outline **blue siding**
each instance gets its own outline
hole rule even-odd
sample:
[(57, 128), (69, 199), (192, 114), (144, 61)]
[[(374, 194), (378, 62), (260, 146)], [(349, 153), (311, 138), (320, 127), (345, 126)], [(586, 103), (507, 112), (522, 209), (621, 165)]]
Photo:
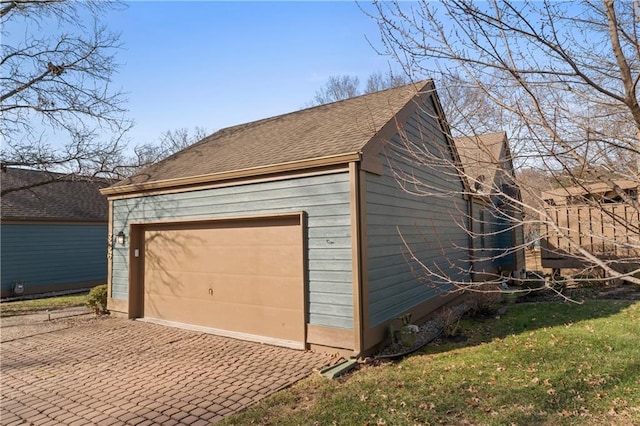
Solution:
[(500, 266), (506, 271), (514, 270), (519, 268), (517, 256), (518, 252), (522, 250), (522, 245), (516, 242), (517, 232), (521, 232), (521, 228), (512, 218), (515, 213), (508, 210), (503, 211), (495, 209), (493, 218), (493, 232), (495, 233), (493, 246), (496, 266)]
[[(308, 304), (309, 324), (352, 329), (353, 321), (351, 233), (349, 178), (347, 172), (318, 176), (213, 189), (199, 190), (178, 193), (117, 200), (113, 202), (114, 221), (113, 226), (114, 234), (127, 229), (130, 222), (140, 223), (173, 220), (226, 218), (305, 211), (307, 215)], [(113, 252), (112, 295), (113, 299), (126, 299), (128, 295), (128, 247), (115, 245)]]
[(388, 142), (382, 155), (384, 170), (383, 176), (366, 173), (366, 200), (369, 318), (369, 326), (373, 327), (404, 313), (409, 309), (440, 295), (450, 289), (452, 285), (441, 284), (427, 274), (418, 263), (408, 261), (410, 251), (431, 268), (440, 269), (454, 279), (468, 279), (468, 274), (459, 270), (469, 268), (468, 237), (466, 230), (467, 201), (462, 196), (462, 182), (451, 164), (452, 158), (443, 134), (431, 114), (416, 115), (404, 124), (404, 132), (413, 145), (411, 155), (404, 141), (397, 135)]
[(473, 245), (474, 271), (476, 274), (476, 279), (480, 280), (493, 279), (497, 271), (497, 266), (494, 261), (494, 255), (496, 254), (494, 250), (496, 237), (495, 230), (495, 219), (493, 215), (491, 207), (476, 201), (473, 205), (473, 219), (471, 225), (473, 233)]
[(494, 218), (495, 234), (495, 245), (496, 255), (501, 257), (495, 260), (498, 265), (505, 267), (509, 267), (515, 263), (515, 255), (509, 250), (514, 247), (513, 240), (512, 224), (505, 216), (498, 213)]
[(60, 284), (60, 289), (64, 289), (64, 284), (102, 280), (106, 283), (107, 275), (107, 225), (39, 224), (28, 224), (2, 224), (0, 228), (1, 275), (3, 293), (10, 291), (16, 281), (24, 281), (31, 293), (40, 286)]
[(507, 209), (503, 210), (491, 205), (487, 206), (480, 203), (475, 203), (473, 208), (474, 212), (473, 230), (476, 235), (474, 239), (475, 257), (474, 269), (480, 279), (495, 279), (500, 275), (499, 268), (506, 272), (522, 268), (522, 227), (513, 219), (518, 213)]

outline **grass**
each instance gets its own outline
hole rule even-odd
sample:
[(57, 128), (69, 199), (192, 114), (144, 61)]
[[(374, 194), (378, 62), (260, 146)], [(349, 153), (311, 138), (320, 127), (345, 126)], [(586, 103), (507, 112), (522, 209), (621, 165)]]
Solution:
[(290, 425), (413, 425), (422, 424), (543, 425), (640, 424), (640, 302), (620, 301), (589, 301), (581, 305), (565, 303), (514, 304), (502, 318), (463, 320), (462, 332), (468, 339), (464, 342), (440, 341), (401, 361), (362, 367), (354, 373), (333, 381), (314, 375), (224, 421), (223, 425), (267, 424)]
[(0, 317), (7, 317), (27, 314), (35, 312), (60, 309), (85, 305), (87, 300), (87, 293), (82, 293), (78, 294), (74, 294), (54, 297), (7, 302), (2, 302), (0, 305)]

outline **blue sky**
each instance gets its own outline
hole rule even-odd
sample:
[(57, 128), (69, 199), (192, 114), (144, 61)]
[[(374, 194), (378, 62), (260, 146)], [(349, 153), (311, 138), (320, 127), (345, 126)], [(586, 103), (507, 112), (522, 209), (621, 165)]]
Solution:
[(126, 10), (111, 13), (105, 21), (112, 30), (120, 32), (123, 46), (117, 57), (122, 66), (113, 83), (128, 92), (130, 116), (137, 123), (130, 135), (134, 144), (154, 141), (163, 131), (200, 126), (212, 131), (225, 127), (297, 110), (306, 105), (330, 75), (350, 74), (358, 76), (363, 84), (372, 72), (389, 70), (389, 59), (376, 53), (367, 40), (378, 42), (379, 34), (375, 21), (365, 15), (354, 2), (131, 2)]

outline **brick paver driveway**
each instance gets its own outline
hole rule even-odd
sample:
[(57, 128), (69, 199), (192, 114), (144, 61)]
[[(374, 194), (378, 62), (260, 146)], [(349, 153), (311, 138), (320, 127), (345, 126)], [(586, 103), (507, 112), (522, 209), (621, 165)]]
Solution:
[(102, 320), (81, 321), (71, 327), (6, 341), (1, 344), (1, 387), (0, 420), (3, 425), (32, 423), (41, 425), (182, 424), (210, 424), (306, 376), (329, 361), (325, 355), (280, 348), (124, 319), (109, 318)]

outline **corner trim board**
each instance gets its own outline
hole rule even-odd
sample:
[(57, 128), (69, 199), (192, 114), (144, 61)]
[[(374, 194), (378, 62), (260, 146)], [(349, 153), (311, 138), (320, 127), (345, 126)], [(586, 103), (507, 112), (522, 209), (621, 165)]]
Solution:
[(110, 298), (112, 295), (112, 285), (113, 263), (113, 203), (110, 199), (108, 202), (108, 212), (107, 235), (107, 296)]
[(307, 324), (306, 328), (307, 338), (307, 344), (312, 345), (316, 345), (353, 350), (354, 336), (353, 330), (343, 329), (332, 327), (323, 326), (311, 324)]
[(353, 316), (353, 341), (354, 355), (359, 356), (363, 349), (363, 328), (362, 305), (361, 258), (361, 238), (360, 234), (361, 230), (360, 216), (361, 212), (360, 195), (360, 180), (359, 163), (353, 161), (349, 166), (350, 196), (351, 236), (352, 258), (352, 284)]

